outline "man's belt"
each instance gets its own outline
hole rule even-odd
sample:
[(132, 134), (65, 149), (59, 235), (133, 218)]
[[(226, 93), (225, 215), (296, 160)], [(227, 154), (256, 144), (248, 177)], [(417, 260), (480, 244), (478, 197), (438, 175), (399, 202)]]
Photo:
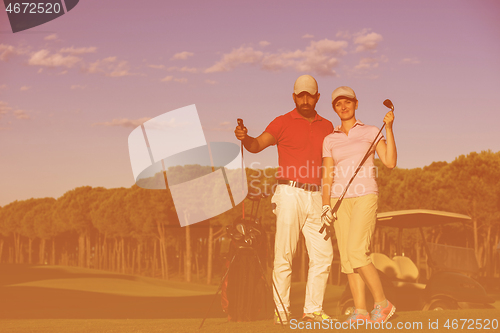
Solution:
[(278, 184), (286, 185), (303, 189), (307, 191), (313, 191), (313, 192), (322, 190), (321, 189), (321, 186), (316, 184), (312, 184), (302, 183), (296, 181), (288, 180), (283, 180), (279, 179), (278, 182)]

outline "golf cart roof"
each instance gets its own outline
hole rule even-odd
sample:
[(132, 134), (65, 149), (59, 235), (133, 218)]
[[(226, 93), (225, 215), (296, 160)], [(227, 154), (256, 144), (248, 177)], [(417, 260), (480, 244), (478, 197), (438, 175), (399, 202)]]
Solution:
[(382, 226), (402, 228), (430, 227), (443, 224), (458, 222), (466, 222), (472, 219), (469, 216), (460, 214), (442, 211), (419, 209), (413, 210), (404, 210), (381, 213), (377, 214), (377, 225)]

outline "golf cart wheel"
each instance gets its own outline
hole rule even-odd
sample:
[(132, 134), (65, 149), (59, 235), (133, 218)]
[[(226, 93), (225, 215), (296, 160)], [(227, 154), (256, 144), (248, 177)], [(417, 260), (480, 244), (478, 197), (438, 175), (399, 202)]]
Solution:
[(458, 309), (458, 306), (456, 302), (452, 300), (439, 299), (437, 300), (431, 301), (431, 304), (430, 304), (428, 309), (432, 311), (432, 310), (436, 311), (449, 310), (453, 310)]

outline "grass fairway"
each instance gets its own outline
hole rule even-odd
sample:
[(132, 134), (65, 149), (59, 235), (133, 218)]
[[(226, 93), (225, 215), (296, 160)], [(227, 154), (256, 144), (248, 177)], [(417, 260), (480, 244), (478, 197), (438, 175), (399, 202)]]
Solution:
[[(14, 265), (0, 265), (0, 332), (218, 332), (278, 332), (283, 331), (281, 327), (273, 325), (271, 320), (265, 320), (242, 323), (227, 322), (226, 318), (220, 307), (220, 297), (216, 300), (202, 329), (198, 328), (212, 300), (217, 287), (160, 280), (71, 267)], [(500, 321), (500, 295), (494, 295), (496, 309), (482, 310), (466, 310), (431, 312), (397, 312), (391, 322), (394, 331), (398, 324), (409, 327), (400, 331), (428, 331), (430, 322), (439, 322), (437, 332), (460, 331), (464, 322), (459, 319), (480, 319), (484, 323), (486, 319)], [(305, 286), (301, 282), (292, 285), (292, 312), (297, 315), (301, 314)], [(335, 313), (337, 301), (344, 287), (328, 286), (324, 306), (327, 313)], [(457, 319), (458, 329), (448, 329), (443, 326), (449, 320)], [(475, 327), (470, 320), (464, 325), (464, 329)], [(286, 331), (299, 331), (298, 327), (291, 325)], [(361, 327), (355, 331), (380, 331), (380, 329), (367, 330)], [(475, 331), (495, 332), (490, 323), (490, 329)], [(329, 331), (324, 328), (304, 331)]]

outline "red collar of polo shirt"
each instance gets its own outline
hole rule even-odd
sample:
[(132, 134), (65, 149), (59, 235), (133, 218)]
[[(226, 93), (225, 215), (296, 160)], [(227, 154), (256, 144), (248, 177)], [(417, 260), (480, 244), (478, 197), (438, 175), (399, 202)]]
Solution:
[[(302, 119), (307, 120), (307, 119), (303, 117), (303, 116), (299, 114), (296, 108), (291, 112), (291, 116), (296, 119)], [(321, 117), (316, 111), (316, 114), (314, 118), (313, 122), (316, 121), (320, 121), (324, 119), (325, 118)]]
[[(355, 127), (357, 125), (364, 126), (365, 124), (359, 120), (356, 120), (355, 124), (353, 125), (351, 129)], [(343, 132), (340, 129), (341, 125), (338, 125), (338, 126), (334, 128), (334, 132)]]

